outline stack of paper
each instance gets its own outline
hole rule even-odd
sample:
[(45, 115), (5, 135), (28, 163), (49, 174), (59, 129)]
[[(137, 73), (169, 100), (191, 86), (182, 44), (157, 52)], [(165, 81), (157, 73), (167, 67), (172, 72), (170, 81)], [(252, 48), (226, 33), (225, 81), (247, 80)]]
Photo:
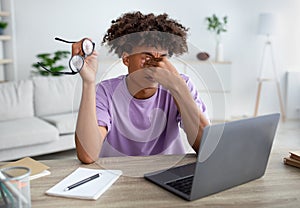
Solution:
[(290, 151), (290, 153), (289, 151), (290, 155), (289, 157), (285, 157), (284, 159), (284, 163), (288, 165), (289, 165), (300, 168), (300, 151)]
[(29, 157), (25, 157), (27, 158), (24, 158), (14, 162), (11, 162), (1, 167), (1, 168), (8, 167), (17, 166), (21, 166), (30, 168), (31, 172), (30, 176), (30, 180), (32, 180), (40, 177), (45, 176), (50, 174), (49, 167), (40, 162), (33, 159)]
[[(82, 168), (80, 167), (65, 178), (50, 189), (46, 191), (46, 194), (56, 196), (84, 199), (96, 200), (117, 180), (122, 173), (122, 170), (110, 170), (94, 169)], [(70, 186), (83, 180), (96, 174), (99, 174), (100, 176), (69, 190), (65, 190)]]

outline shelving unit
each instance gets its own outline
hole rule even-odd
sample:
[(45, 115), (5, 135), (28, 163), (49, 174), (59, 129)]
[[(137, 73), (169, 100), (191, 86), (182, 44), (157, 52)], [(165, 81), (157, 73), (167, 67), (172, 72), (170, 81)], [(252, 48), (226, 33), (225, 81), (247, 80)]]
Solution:
[(230, 120), (231, 116), (231, 62), (229, 61), (218, 62), (212, 61), (200, 61), (196, 59), (186, 60), (173, 60), (176, 67), (179, 71), (189, 76), (192, 80), (197, 89), (200, 94), (201, 99), (203, 100), (207, 107), (210, 119), (217, 122), (221, 121), (221, 122)]
[(7, 29), (6, 27), (3, 35), (0, 35), (0, 80), (1, 82), (6, 81), (17, 80), (17, 72), (16, 65), (14, 41), (14, 20), (13, 5), (13, 1), (9, 0), (0, 0), (0, 17), (1, 21), (4, 21), (8, 23)]

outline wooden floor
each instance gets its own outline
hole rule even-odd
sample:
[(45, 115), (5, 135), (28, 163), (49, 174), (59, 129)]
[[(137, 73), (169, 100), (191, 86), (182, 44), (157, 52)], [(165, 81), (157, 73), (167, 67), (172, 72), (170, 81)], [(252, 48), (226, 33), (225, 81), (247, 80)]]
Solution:
[[(295, 150), (300, 150), (300, 120), (288, 120), (284, 122), (280, 122), (278, 127), (276, 136), (274, 141), (273, 148), (281, 148)], [(37, 160), (58, 159), (77, 158), (75, 150), (69, 150), (67, 151), (45, 155), (33, 157), (33, 158)], [(288, 156), (288, 151), (287, 154)]]
[(73, 150), (69, 150), (56, 153), (49, 154), (37, 156), (32, 157), (33, 159), (38, 160), (47, 160), (62, 159), (77, 158), (75, 149), (71, 149)]

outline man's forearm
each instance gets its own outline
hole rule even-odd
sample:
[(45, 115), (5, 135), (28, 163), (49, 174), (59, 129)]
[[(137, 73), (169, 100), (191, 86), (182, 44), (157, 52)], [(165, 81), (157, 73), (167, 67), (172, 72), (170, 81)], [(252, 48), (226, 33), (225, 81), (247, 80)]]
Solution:
[(184, 81), (182, 79), (182, 83), (181, 81), (177, 86), (169, 90), (174, 98), (181, 116), (184, 130), (186, 132), (188, 140), (190, 144), (197, 153), (198, 151), (203, 130), (205, 126), (209, 125), (209, 122), (205, 116), (200, 110), (193, 99), (189, 90)]
[(102, 146), (103, 138), (104, 140), (105, 135), (101, 135), (97, 122), (96, 112), (95, 85), (91, 83), (87, 84), (83, 83), (82, 92), (82, 96), (79, 110), (78, 115), (76, 130), (76, 147), (78, 156), (81, 161), (85, 160), (83, 155), (88, 156), (92, 161), (97, 159)]

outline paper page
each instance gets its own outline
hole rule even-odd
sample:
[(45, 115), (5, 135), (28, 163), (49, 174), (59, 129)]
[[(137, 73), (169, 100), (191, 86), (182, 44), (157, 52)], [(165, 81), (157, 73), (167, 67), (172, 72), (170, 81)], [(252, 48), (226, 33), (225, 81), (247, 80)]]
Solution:
[(40, 173), (34, 175), (30, 175), (29, 179), (32, 180), (39, 178), (44, 176), (52, 174), (51, 173), (51, 172), (47, 170), (45, 170)]
[[(51, 195), (65, 197), (74, 198), (87, 199), (91, 199), (95, 200), (99, 198), (119, 177), (123, 172), (120, 170), (110, 170), (94, 169), (82, 168), (80, 167), (77, 169), (50, 189), (46, 191), (46, 194)], [(101, 172), (101, 176), (68, 191), (64, 191), (65, 188), (75, 183), (96, 174)]]
[(290, 154), (293, 154), (299, 157), (300, 157), (300, 150), (296, 150), (298, 151), (290, 151)]

